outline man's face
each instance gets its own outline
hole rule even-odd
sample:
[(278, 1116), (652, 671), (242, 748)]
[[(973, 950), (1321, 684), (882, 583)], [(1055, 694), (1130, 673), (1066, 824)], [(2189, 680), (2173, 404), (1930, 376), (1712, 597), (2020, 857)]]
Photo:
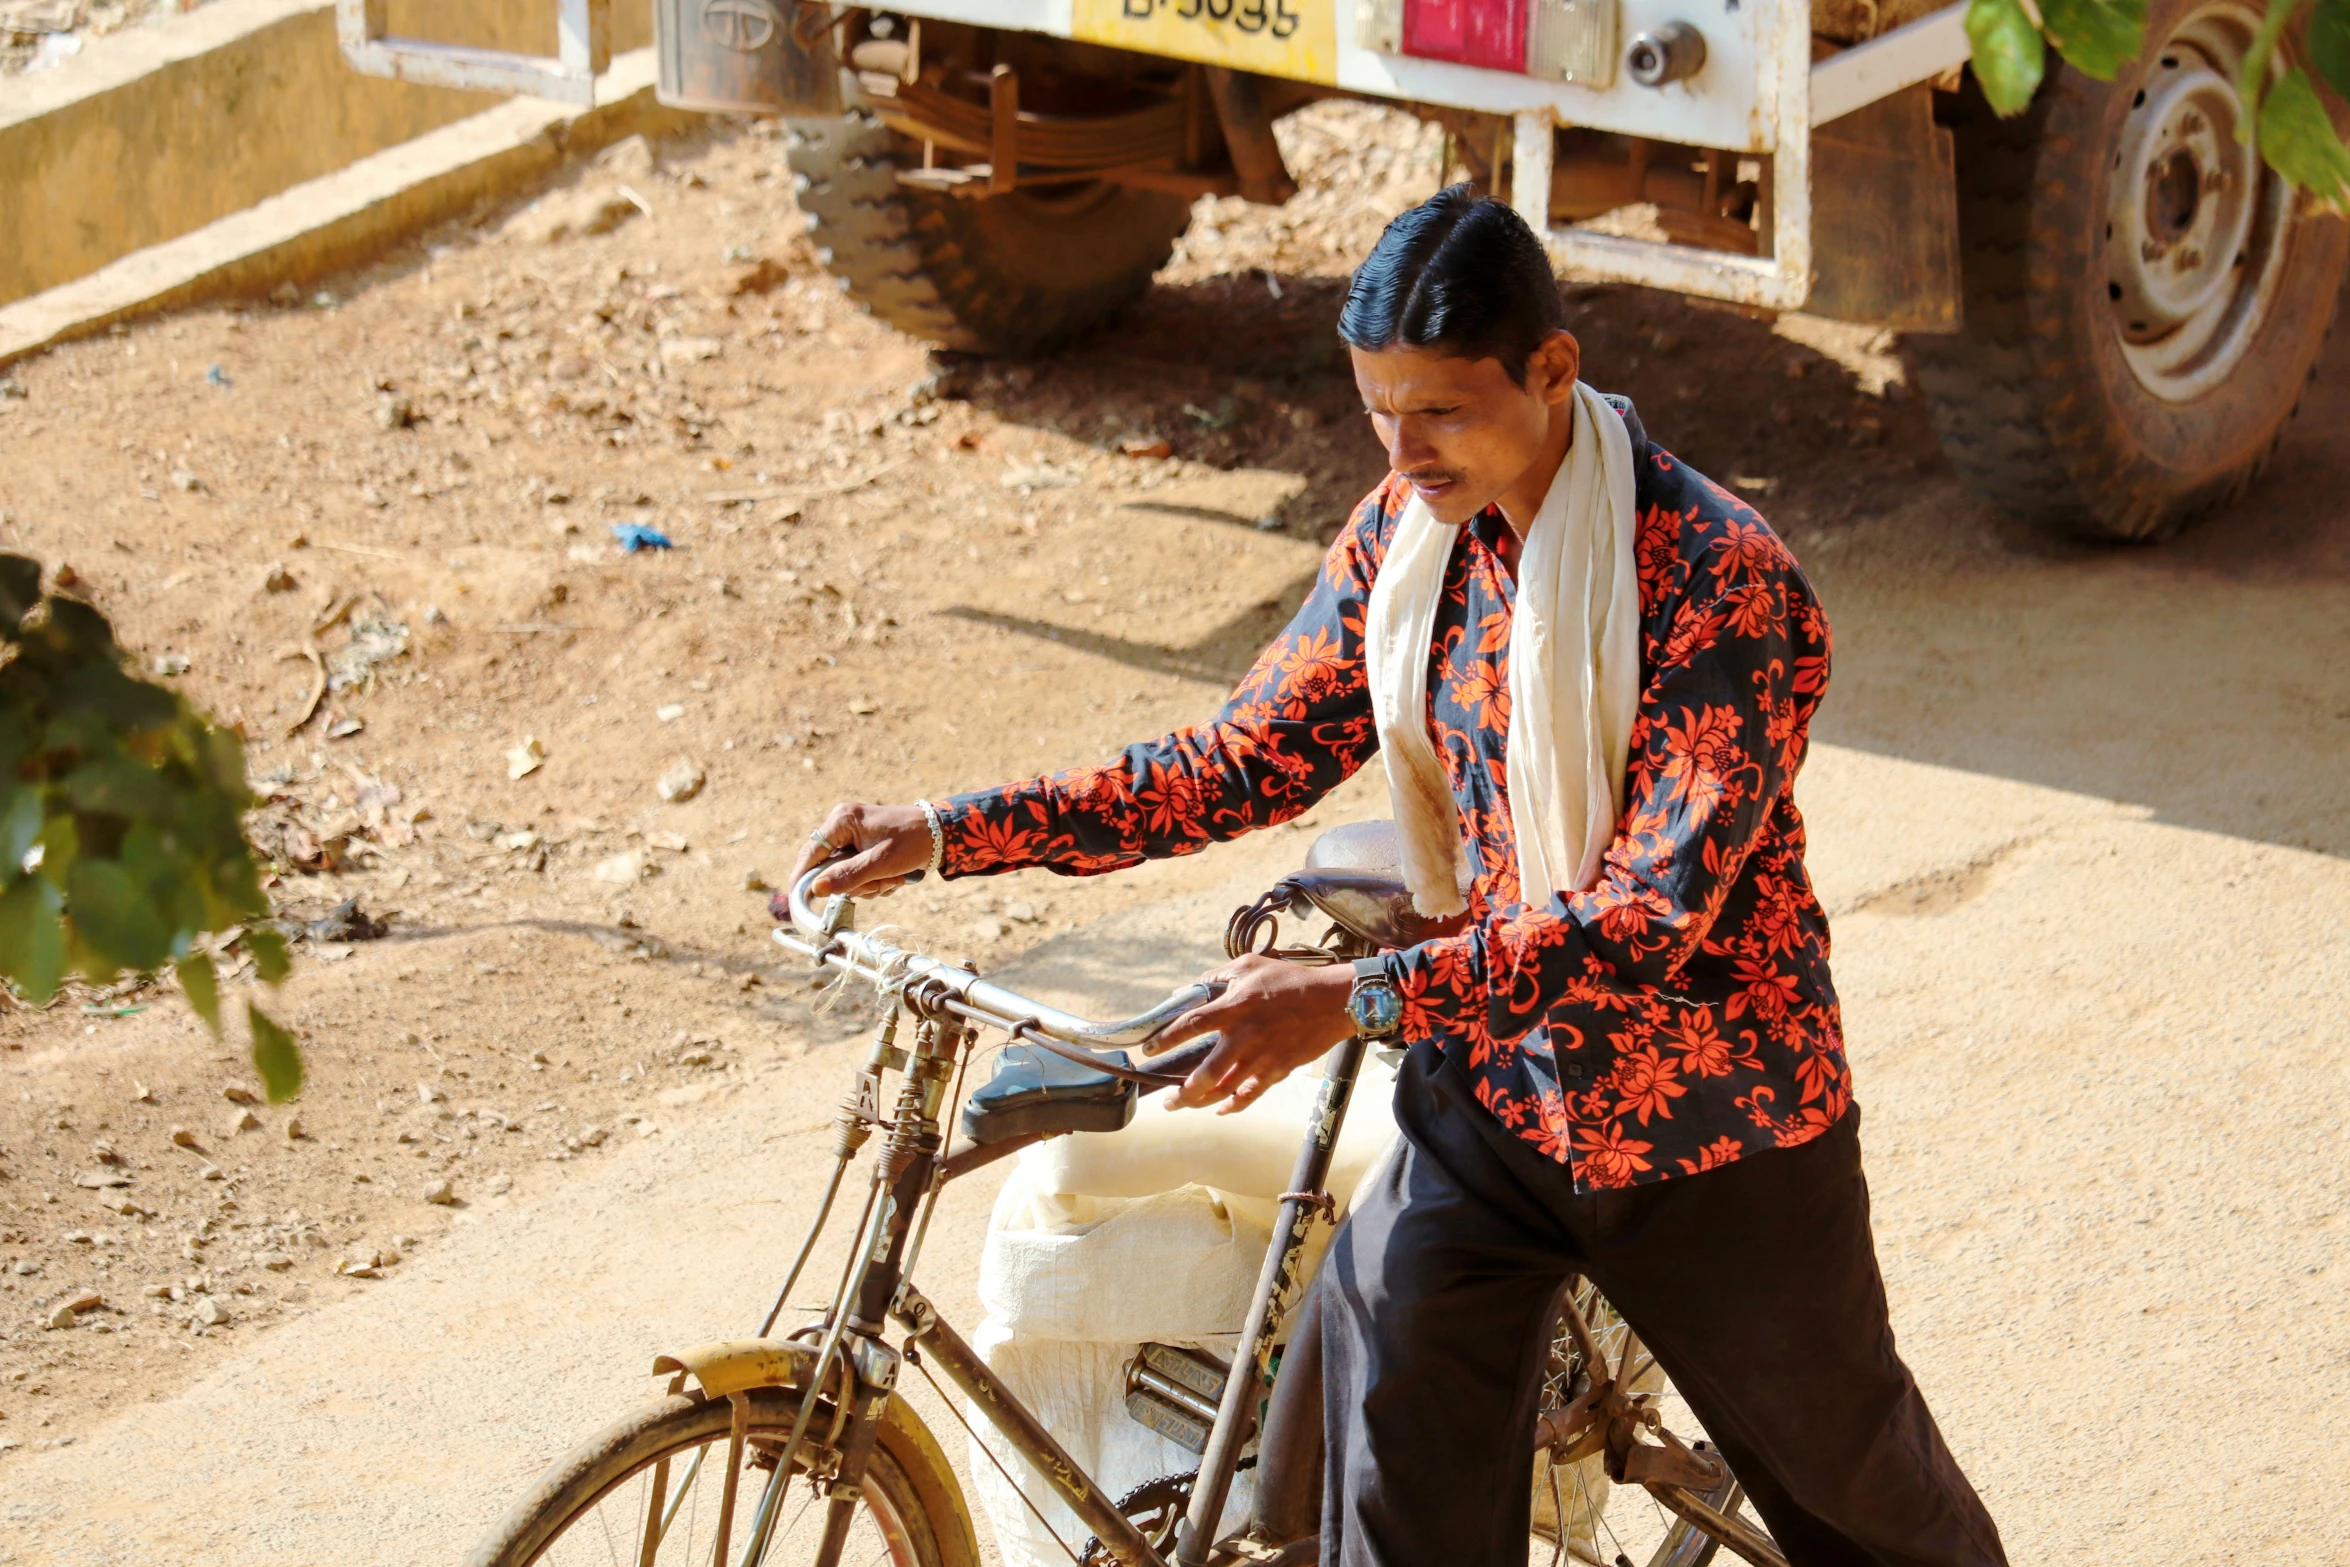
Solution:
[(1516, 383), (1496, 358), (1468, 359), (1401, 345), (1374, 352), (1350, 348), (1358, 388), (1393, 471), (1407, 478), (1439, 523), (1463, 524), (1512, 489), (1538, 460), (1555, 453), (1553, 424), (1572, 392), (1579, 369), (1579, 344), (1563, 329), (1547, 339), (1529, 360), (1524, 386)]

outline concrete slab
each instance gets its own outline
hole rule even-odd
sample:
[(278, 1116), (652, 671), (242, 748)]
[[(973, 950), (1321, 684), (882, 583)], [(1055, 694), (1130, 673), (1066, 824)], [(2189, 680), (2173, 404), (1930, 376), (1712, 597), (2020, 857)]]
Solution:
[(599, 85), (597, 105), (586, 109), (519, 97), (294, 187), (181, 236), (136, 251), (73, 281), (0, 308), (0, 366), (63, 339), (98, 331), (117, 321), (224, 298), (262, 295), (282, 280), (300, 283), (363, 262), (397, 240), (551, 172), (567, 157), (640, 132), (659, 133), (682, 128), (700, 116), (661, 107), (653, 98), (654, 51), (646, 47), (618, 57)]
[[(194, 12), (98, 39), (61, 69), (9, 78), (0, 101), (0, 224), (0, 305), (37, 294), (444, 126), (476, 117), (495, 100), (487, 95), (362, 77), (341, 59), (331, 0), (219, 0)], [(399, 20), (407, 30), (480, 44), (550, 52), (551, 16), (544, 0), (471, 0), (462, 8), (410, 0)], [(631, 51), (650, 44), (648, 7), (623, 5), (614, 10), (614, 49)]]

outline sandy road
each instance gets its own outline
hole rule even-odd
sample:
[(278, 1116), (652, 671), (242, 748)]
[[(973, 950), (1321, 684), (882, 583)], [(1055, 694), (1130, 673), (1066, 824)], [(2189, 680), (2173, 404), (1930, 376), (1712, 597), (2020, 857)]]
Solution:
[[(1836, 621), (1837, 674), (1798, 797), (1810, 818), (1866, 1123), (1880, 1242), (1904, 1347), (2021, 1562), (2334, 1561), (2350, 1555), (2333, 1488), (2350, 1475), (2345, 1246), (2350, 1102), (2350, 499), (2350, 345), (2338, 344), (2270, 480), (2249, 502), (2173, 547), (2123, 554), (2063, 550), (2007, 533), (1929, 462), (1903, 481), (1890, 456), (1863, 464), (1860, 498), (1790, 530)], [(0, 1502), (0, 1562), (392, 1563), (451, 1560), (555, 1452), (647, 1394), (654, 1349), (737, 1332), (763, 1301), (816, 1167), (842, 1052), (776, 1058), (706, 1113), (566, 1177), (475, 1206), (396, 1277), (238, 1342), (238, 1354), (170, 1396), (111, 1416), (70, 1447), (12, 1453)], [(1204, 949), (1226, 906), (1293, 860), (1303, 839), (1280, 834), (1145, 875), (1149, 894), (1055, 884), (1069, 928), (1023, 960), (1039, 982), (1101, 1007), (1111, 977), (1166, 979)], [(1053, 646), (1055, 682), (1124, 682), (1197, 651), (1076, 635)], [(986, 1181), (952, 1207), (926, 1270), (942, 1301), (965, 1292)], [(1696, 422), (1645, 404), (1661, 437)], [(1374, 801), (1356, 792), (1318, 815), (1366, 814)]]
[[(2350, 745), (2350, 457), (2314, 432), (2343, 427), (2350, 357), (2337, 353), (2303, 430), (2257, 503), (2169, 552), (2121, 557), (2022, 550), (1942, 526), (1955, 503), (1946, 486), (1816, 554), (1840, 635), (1836, 693), (1799, 795), (1811, 820), (1864, 1104), (1881, 1243), (1905, 1348), (2023, 1563), (2341, 1559), (2350, 1534), (2329, 1497), (2350, 1472), (2343, 1137), (2350, 1120), (2350, 807), (2338, 768)], [(518, 1210), (480, 1212), (422, 1267), (261, 1339), (235, 1367), (14, 1468), (1, 1510), (10, 1561), (416, 1562), (451, 1559), (548, 1456), (643, 1393), (637, 1372), (654, 1346), (733, 1331), (763, 1296), (792, 1204), (822, 1154), (817, 1126), (838, 1062), (822, 1056), (778, 1066), (707, 1119)], [(1097, 993), (1114, 966), (1148, 953), (1177, 973), (1223, 904), (1296, 853), (1299, 836), (1279, 833), (1200, 862), (1154, 869), (1171, 900), (1056, 938), (1028, 960), (1038, 983)], [(985, 1186), (976, 1182), (944, 1227), (930, 1273), (943, 1287), (966, 1279)]]

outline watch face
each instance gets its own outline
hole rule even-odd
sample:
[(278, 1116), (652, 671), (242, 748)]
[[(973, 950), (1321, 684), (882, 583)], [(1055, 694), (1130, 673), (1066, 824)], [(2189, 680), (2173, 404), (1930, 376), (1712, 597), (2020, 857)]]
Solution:
[(1402, 1008), (1401, 997), (1392, 986), (1382, 981), (1365, 981), (1358, 984), (1350, 996), (1348, 1010), (1358, 1032), (1369, 1037), (1379, 1037), (1393, 1032), (1400, 1024)]

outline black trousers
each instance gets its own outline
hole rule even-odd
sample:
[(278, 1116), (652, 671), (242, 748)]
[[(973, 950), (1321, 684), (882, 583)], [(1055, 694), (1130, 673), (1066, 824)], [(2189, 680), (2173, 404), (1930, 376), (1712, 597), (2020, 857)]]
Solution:
[(1716, 1171), (1621, 1191), (1576, 1195), (1567, 1170), (1544, 1159), (1475, 1104), (1459, 1071), (1425, 1045), (1404, 1063), (1394, 1099), (1402, 1145), (1362, 1189), (1321, 1270), (1327, 1441), (1321, 1561), (1346, 1567), (1521, 1566), (1527, 1561), (1533, 1421), (1555, 1300), (1568, 1274), (1588, 1276), (1641, 1336), (1724, 1455), (1794, 1567), (2005, 1567), (1996, 1527), (1954, 1460), (1894, 1343), (1874, 1251), (1855, 1114), (1808, 1144), (1751, 1157)]

